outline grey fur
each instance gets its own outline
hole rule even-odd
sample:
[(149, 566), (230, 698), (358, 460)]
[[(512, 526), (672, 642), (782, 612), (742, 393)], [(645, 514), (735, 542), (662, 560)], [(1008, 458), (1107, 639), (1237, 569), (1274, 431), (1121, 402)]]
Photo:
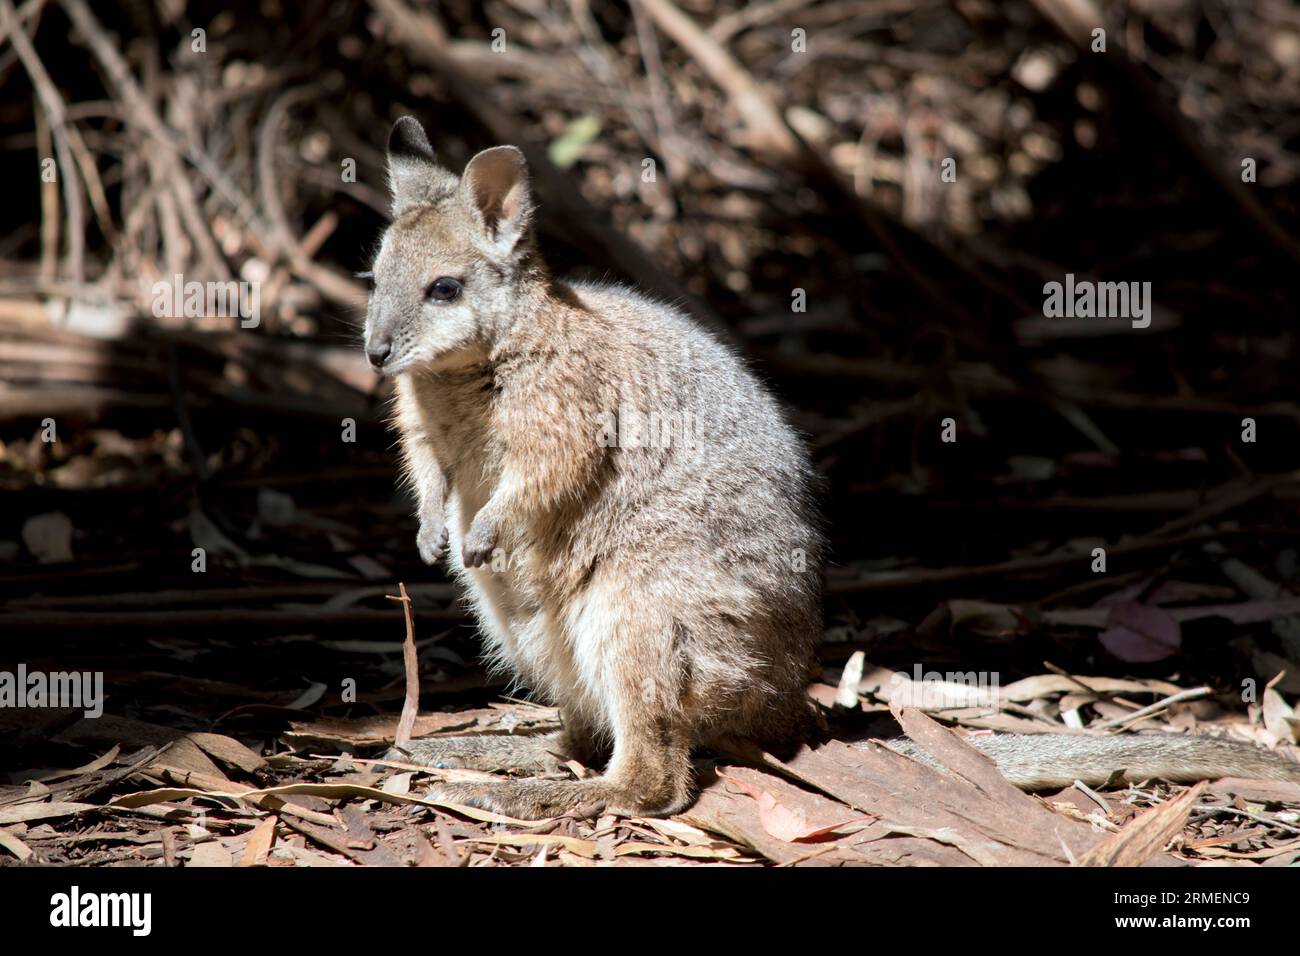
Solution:
[[(1246, 743), (1216, 737), (1169, 734), (1120, 735), (1046, 734), (1004, 734), (965, 737), (966, 741), (994, 760), (1000, 772), (1018, 787), (1030, 791), (1070, 786), (1077, 780), (1089, 786), (1101, 786), (1113, 780), (1136, 783), (1153, 779), (1182, 783), (1227, 776), (1300, 782), (1300, 764)], [(933, 758), (910, 739), (902, 738), (883, 742), (891, 749), (932, 766), (939, 766)]]

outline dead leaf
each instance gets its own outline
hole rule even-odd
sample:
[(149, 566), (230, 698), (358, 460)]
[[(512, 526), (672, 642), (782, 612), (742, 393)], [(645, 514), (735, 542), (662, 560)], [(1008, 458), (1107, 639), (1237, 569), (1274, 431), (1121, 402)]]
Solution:
[(199, 844), (193, 848), (188, 866), (205, 868), (214, 867), (221, 868), (234, 866), (231, 852), (219, 842), (213, 841)]
[(873, 816), (852, 816), (842, 822), (828, 825), (817, 825), (810, 823), (802, 813), (780, 802), (771, 793), (737, 777), (719, 773), (720, 778), (753, 797), (758, 804), (758, 818), (764, 830), (776, 838), (790, 842), (812, 842), (826, 839), (836, 832), (852, 824), (871, 821)]
[(191, 740), (207, 753), (227, 764), (238, 768), (248, 773), (252, 773), (265, 767), (266, 763), (259, 755), (235, 739), (221, 734), (201, 732), (194, 732), (187, 735), (187, 739)]
[(26, 803), (0, 807), (0, 825), (5, 825), (60, 818), (100, 808), (93, 804), (51, 801), (47, 802)]
[(1088, 850), (1078, 861), (1078, 866), (1140, 866), (1162, 851), (1169, 842), (1181, 832), (1194, 805), (1208, 785), (1201, 782), (1178, 796), (1140, 814), (1118, 832), (1109, 836)]
[(993, 637), (1024, 633), (1030, 630), (1031, 622), (1024, 612), (1014, 606), (974, 600), (951, 600), (946, 603), (953, 631), (965, 631), (982, 636)]
[(315, 681), (286, 707), (291, 710), (304, 710), (316, 704), (324, 695), (328, 689), (328, 685)]
[(29, 846), (20, 839), (17, 831), (21, 828), (10, 829), (0, 828), (0, 847), (11, 853), (21, 862), (25, 861), (31, 857), (33, 852)]
[(238, 864), (240, 867), (261, 866), (266, 865), (268, 855), (274, 842), (277, 819), (272, 815), (261, 821), (249, 835)]
[(1181, 647), (1180, 625), (1168, 612), (1161, 608), (1130, 601), (1117, 604), (1112, 607), (1108, 616), (1106, 628), (1098, 639), (1110, 654), (1121, 660), (1132, 663), (1147, 663), (1166, 659), (1178, 653)]
[(1262, 717), (1265, 729), (1277, 740), (1293, 742), (1300, 742), (1300, 726), (1297, 722), (1296, 714), (1293, 708), (1287, 704), (1280, 694), (1271, 687), (1266, 687), (1263, 692), (1262, 707)]
[(865, 654), (861, 651), (855, 651), (850, 657), (843, 670), (839, 683), (835, 699), (835, 703), (841, 707), (852, 709), (858, 705), (858, 687), (861, 681), (865, 662)]

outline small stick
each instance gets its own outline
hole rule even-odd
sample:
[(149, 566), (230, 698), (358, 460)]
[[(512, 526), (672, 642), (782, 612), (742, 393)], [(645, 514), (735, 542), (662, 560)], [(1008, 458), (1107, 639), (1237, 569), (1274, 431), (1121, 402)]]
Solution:
[[(212, 233), (205, 215), (190, 186), (178, 157), (183, 151), (175, 136), (157, 115), (132, 74), (126, 60), (115, 46), (85, 0), (61, 0), (61, 5), (95, 58), (102, 65), (110, 83), (120, 96), (129, 123), (137, 124), (152, 138), (167, 147), (159, 153), (167, 179), (167, 183), (172, 189), (185, 225), (198, 250), (200, 259), (209, 272), (221, 279), (229, 278), (229, 268)], [(202, 171), (205, 165), (200, 155), (195, 161)]]
[(10, 0), (0, 0), (0, 28), (8, 33), (15, 53), (29, 76), (39, 101), (47, 116), (49, 128), (53, 138), (68, 219), (66, 261), (68, 276), (77, 288), (84, 280), (84, 249), (85, 217), (84, 196), (75, 161), (69, 126), (65, 121), (65, 110), (62, 98), (18, 20), (18, 15)]
[(418, 657), (415, 643), (413, 614), (411, 600), (403, 583), (399, 582), (400, 596), (386, 595), (389, 600), (400, 601), (403, 605), (406, 632), (403, 653), (406, 682), (406, 694), (401, 715), (396, 732), (394, 745), (398, 748), (404, 748), (411, 739), (419, 707), (419, 690)]
[[(45, 181), (42, 177), (41, 198), (41, 243), (40, 278), (50, 281), (56, 277), (58, 269), (58, 252), (60, 243), (59, 184), (53, 181)], [(38, 160), (51, 155), (54, 149), (52, 135), (44, 112), (39, 106), (39, 96), (38, 105), (33, 111), (38, 148)]]
[(1097, 730), (1124, 727), (1154, 714), (1176, 703), (1208, 696), (1211, 692), (1211, 688), (1207, 686), (1201, 686), (1179, 692), (1138, 710), (1128, 715), (1092, 725), (1089, 730)]

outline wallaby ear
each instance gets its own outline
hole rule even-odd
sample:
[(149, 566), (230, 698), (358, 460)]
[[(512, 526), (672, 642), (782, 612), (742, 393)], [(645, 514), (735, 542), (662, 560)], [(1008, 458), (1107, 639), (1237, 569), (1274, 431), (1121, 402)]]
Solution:
[(460, 191), (470, 211), (478, 218), (488, 245), (503, 255), (509, 253), (526, 233), (531, 220), (532, 202), (527, 164), (522, 152), (514, 146), (499, 146), (479, 152), (468, 164), (461, 178)]
[(392, 215), (394, 219), (411, 206), (433, 200), (455, 189), (456, 177), (438, 164), (422, 124), (413, 117), (405, 116), (396, 121), (390, 133), (387, 146), (389, 181), (392, 201)]

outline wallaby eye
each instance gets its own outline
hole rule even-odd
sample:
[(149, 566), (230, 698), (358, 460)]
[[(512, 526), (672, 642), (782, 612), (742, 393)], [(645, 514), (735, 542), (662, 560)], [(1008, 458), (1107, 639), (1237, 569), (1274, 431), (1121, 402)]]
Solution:
[(373, 271), (365, 271), (363, 272), (358, 272), (354, 274), (355, 278), (364, 281), (367, 285), (368, 291), (373, 292), (375, 288), (375, 279)]
[(444, 276), (433, 280), (425, 290), (426, 299), (445, 302), (450, 301), (458, 297), (462, 288), (461, 282), (454, 278)]

